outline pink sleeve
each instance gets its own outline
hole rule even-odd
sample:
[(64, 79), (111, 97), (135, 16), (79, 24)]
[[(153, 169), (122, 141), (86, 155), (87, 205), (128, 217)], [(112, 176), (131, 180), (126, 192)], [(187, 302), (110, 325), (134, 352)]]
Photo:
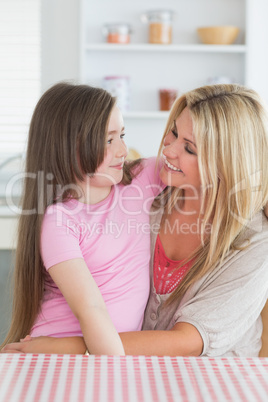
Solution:
[(159, 174), (160, 170), (162, 166), (162, 163), (161, 158), (158, 162), (156, 157), (152, 157), (143, 160), (143, 169), (140, 175), (139, 179), (144, 183), (146, 183), (148, 188), (150, 188), (151, 193), (155, 196), (156, 196), (161, 193), (164, 188), (166, 187), (162, 182), (160, 179)]
[(69, 215), (59, 207), (56, 205), (54, 206), (48, 207), (42, 224), (41, 237), (41, 254), (44, 265), (47, 270), (54, 265), (64, 261), (76, 258), (83, 258), (83, 256), (79, 244), (79, 226), (71, 215)]

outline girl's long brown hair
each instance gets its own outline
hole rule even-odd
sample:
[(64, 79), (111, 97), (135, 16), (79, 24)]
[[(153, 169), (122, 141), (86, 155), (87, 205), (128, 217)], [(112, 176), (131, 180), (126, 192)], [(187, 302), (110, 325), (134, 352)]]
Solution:
[[(77, 180), (82, 181), (85, 174), (93, 174), (104, 159), (108, 124), (109, 118), (116, 101), (109, 93), (102, 89), (83, 85), (75, 85), (64, 83), (58, 83), (45, 92), (37, 104), (32, 117), (29, 133), (25, 172), (24, 189), (22, 199), (22, 213), (19, 220), (18, 235), (14, 276), (14, 285), (13, 308), (11, 326), (2, 346), (8, 343), (18, 341), (29, 333), (40, 309), (44, 288), (44, 278), (46, 274), (40, 254), (40, 239), (43, 217), (47, 207), (56, 202), (60, 193), (60, 201), (64, 201), (71, 197), (79, 197), (72, 186)], [(122, 184), (129, 184), (132, 179), (132, 168), (140, 163), (136, 161), (125, 165)]]

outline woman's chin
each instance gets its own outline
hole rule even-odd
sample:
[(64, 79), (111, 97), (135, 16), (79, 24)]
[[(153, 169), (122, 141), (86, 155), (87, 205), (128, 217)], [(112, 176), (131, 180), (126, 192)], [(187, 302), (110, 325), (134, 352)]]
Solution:
[(167, 186), (179, 187), (181, 183), (180, 182), (179, 174), (178, 172), (174, 172), (169, 169), (164, 165), (161, 169), (159, 175), (162, 182)]

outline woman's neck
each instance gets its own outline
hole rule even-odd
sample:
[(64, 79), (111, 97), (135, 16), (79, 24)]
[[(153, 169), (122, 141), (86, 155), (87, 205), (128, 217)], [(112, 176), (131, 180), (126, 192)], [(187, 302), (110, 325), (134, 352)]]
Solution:
[(201, 211), (202, 205), (201, 195), (197, 191), (194, 195), (192, 191), (186, 191), (185, 189), (184, 193), (183, 198), (179, 203), (179, 208), (181, 212), (187, 215), (195, 215), (199, 216)]

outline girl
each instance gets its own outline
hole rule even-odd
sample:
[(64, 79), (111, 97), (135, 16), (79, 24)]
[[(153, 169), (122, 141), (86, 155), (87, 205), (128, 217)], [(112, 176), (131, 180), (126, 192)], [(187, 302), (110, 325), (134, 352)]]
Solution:
[[(164, 162), (159, 175), (167, 187), (154, 203), (151, 224), (151, 290), (142, 332), (129, 332), (120, 334), (126, 354), (164, 355), (241, 356), (257, 356), (261, 346), (262, 323), (260, 315), (268, 295), (268, 222), (262, 211), (268, 200), (268, 123), (267, 112), (258, 96), (254, 91), (238, 85), (217, 85), (202, 87), (187, 93), (174, 102), (160, 148), (160, 156)], [(70, 338), (66, 341), (40, 338), (29, 342), (9, 345), (5, 351), (68, 353), (69, 344), (78, 353), (84, 353), (86, 347), (82, 338)]]
[(27, 155), (25, 184), (16, 258), (13, 314), (11, 327), (5, 342), (17, 341), (30, 332), (32, 336), (47, 335), (55, 337), (72, 336), (83, 336), (90, 352), (96, 354), (123, 354), (124, 350), (117, 331), (127, 331), (140, 330), (149, 291), (149, 209), (153, 199), (159, 192), (160, 181), (155, 172), (155, 159), (124, 165), (127, 152), (122, 116), (115, 104), (115, 99), (104, 90), (83, 85), (73, 85), (62, 83), (54, 86), (42, 96), (35, 109), (30, 126)]

